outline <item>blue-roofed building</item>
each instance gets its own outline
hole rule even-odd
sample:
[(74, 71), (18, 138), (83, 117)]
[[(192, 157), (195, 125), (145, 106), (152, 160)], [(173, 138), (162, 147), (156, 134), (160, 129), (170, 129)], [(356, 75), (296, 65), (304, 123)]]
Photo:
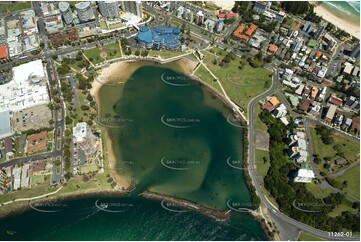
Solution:
[(138, 44), (141, 48), (154, 49), (163, 49), (172, 50), (179, 49), (180, 45), (181, 45), (180, 41), (180, 37), (181, 33), (180, 28), (174, 27), (160, 26), (152, 27), (142, 26), (139, 30), (137, 41), (138, 39)]

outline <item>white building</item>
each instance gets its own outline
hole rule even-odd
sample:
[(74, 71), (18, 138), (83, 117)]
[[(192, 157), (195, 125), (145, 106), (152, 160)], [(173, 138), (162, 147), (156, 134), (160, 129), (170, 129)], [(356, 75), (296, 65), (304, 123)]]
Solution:
[(13, 68), (13, 79), (9, 82), (0, 86), (0, 111), (6, 111), (8, 110), (14, 112), (20, 111), (26, 108), (50, 103), (49, 102), (49, 98), (47, 84), (47, 77), (43, 67), (42, 60), (36, 60)]
[(111, 19), (119, 18), (120, 17), (119, 10), (119, 3), (116, 1), (97, 1), (98, 6), (99, 10), (100, 13), (103, 17)]
[(18, 190), (20, 188), (21, 182), (21, 168), (13, 168), (12, 172), (13, 182), (13, 190)]
[(312, 170), (309, 166), (309, 165), (305, 163), (306, 164), (302, 166), (302, 168), (298, 170), (295, 178), (294, 181), (297, 182), (309, 183), (312, 182), (312, 179), (315, 178), (314, 172)]
[(283, 103), (273, 111), (273, 116), (277, 118), (279, 118), (283, 117), (287, 115), (287, 108)]
[(81, 123), (77, 123), (76, 127), (73, 128), (73, 135), (75, 139), (76, 144), (84, 151), (84, 154), (88, 156), (88, 155), (93, 154), (96, 150), (96, 139), (95, 135), (91, 132), (91, 127), (84, 122)]
[(59, 9), (62, 15), (62, 17), (65, 23), (66, 24), (68, 25), (72, 23), (73, 19), (73, 14), (70, 8), (70, 7), (69, 3), (65, 2), (59, 2)]

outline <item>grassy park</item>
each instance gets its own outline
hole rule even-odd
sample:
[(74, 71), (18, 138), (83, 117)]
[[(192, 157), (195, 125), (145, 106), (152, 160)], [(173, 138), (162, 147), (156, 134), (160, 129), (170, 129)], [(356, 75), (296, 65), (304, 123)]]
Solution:
[(343, 174), (341, 176), (335, 177), (333, 178), (341, 184), (346, 181), (347, 185), (343, 190), (345, 192), (357, 198), (361, 197), (360, 196), (360, 167), (361, 166), (357, 165), (348, 170)]
[(18, 11), (25, 9), (27, 9), (31, 8), (31, 3), (30, 1), (26, 1), (24, 2), (17, 2), (13, 3), (13, 1), (11, 4), (7, 3), (0, 3), (0, 13), (8, 13)]
[[(204, 57), (203, 61), (210, 70), (219, 80), (223, 86), (228, 96), (239, 106), (246, 111), (250, 100), (267, 90), (271, 84), (271, 71), (268, 70), (262, 67), (255, 68), (251, 66), (244, 60), (237, 56), (233, 56), (233, 59), (229, 62), (220, 67), (220, 63), (227, 57), (228, 52), (218, 48), (214, 48), (208, 51), (203, 51)], [(213, 86), (214, 84), (213, 78), (208, 78), (204, 80)], [(200, 70), (197, 70), (196, 75), (201, 74), (205, 75), (204, 71)]]
[(298, 239), (300, 241), (322, 241), (324, 240), (317, 237), (311, 235), (304, 232), (301, 232)]
[(100, 55), (101, 51), (105, 51), (106, 53), (106, 59), (108, 60), (117, 58), (121, 57), (121, 53), (119, 47), (119, 43), (117, 42), (113, 43), (111, 43), (103, 46), (85, 50), (84, 53), (89, 59), (93, 64), (97, 64), (103, 61), (103, 59)]
[[(269, 152), (264, 150), (255, 149), (255, 160), (257, 172), (259, 176), (265, 177), (267, 173), (270, 166), (269, 157)], [(263, 161), (265, 160), (266, 162)]]

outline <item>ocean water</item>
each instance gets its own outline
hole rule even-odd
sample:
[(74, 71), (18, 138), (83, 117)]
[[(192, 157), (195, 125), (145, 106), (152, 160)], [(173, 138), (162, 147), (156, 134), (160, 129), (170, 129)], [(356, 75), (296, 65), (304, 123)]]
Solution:
[[(43, 240), (47, 241), (58, 240), (174, 240), (265, 240), (266, 238), (256, 221), (243, 214), (226, 222), (218, 222), (193, 212), (172, 212), (163, 208), (159, 202), (150, 201), (137, 198), (95, 197), (57, 202), (46, 206), (34, 205), (44, 211), (56, 211), (54, 212), (41, 212), (31, 209), (23, 213), (11, 216), (0, 220), (0, 240)], [(106, 203), (110, 206), (99, 210), (100, 205)]]
[(323, 0), (322, 5), (335, 14), (335, 15), (346, 19), (359, 24), (360, 20), (360, 1), (324, 1)]

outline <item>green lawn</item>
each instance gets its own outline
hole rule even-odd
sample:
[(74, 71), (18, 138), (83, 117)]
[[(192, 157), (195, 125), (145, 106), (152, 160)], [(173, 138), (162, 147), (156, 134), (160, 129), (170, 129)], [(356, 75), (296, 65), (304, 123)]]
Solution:
[(332, 217), (341, 216), (342, 216), (342, 212), (347, 211), (349, 211), (353, 213), (357, 213), (359, 211), (356, 209), (352, 208), (352, 202), (348, 200), (344, 199), (342, 203), (330, 212), (328, 215)]
[(159, 56), (164, 59), (165, 59), (178, 56), (184, 54), (186, 54), (186, 52), (178, 51), (164, 51), (150, 50), (149, 52), (149, 56)]
[(354, 162), (358, 160), (360, 152), (359, 143), (350, 139), (335, 133), (333, 136), (334, 140), (334, 143), (329, 145), (325, 145), (322, 141), (319, 135), (316, 134), (316, 132), (315, 128), (310, 128), (311, 141), (314, 153), (317, 154), (322, 161), (324, 157), (332, 157), (332, 162), (338, 158), (336, 154), (337, 152), (334, 148), (336, 145), (340, 147), (340, 149), (344, 154), (344, 158), (350, 162)]
[(322, 189), (318, 183), (314, 183), (316, 182), (314, 180), (313, 182), (305, 184), (307, 190), (313, 194), (315, 198), (324, 198), (328, 196), (328, 195), (332, 193), (330, 190), (328, 190)]
[(114, 29), (119, 28), (124, 26), (124, 24), (120, 22), (119, 23), (111, 24), (110, 23), (108, 27), (110, 28), (108, 29)]
[[(258, 175), (264, 177), (268, 174), (267, 173), (270, 166), (269, 157), (269, 152), (267, 151), (256, 149), (255, 150), (255, 162)], [(267, 161), (265, 164), (263, 160), (264, 156), (267, 160)]]
[(72, 193), (77, 192), (79, 193), (83, 192), (96, 191), (102, 190), (111, 189), (111, 185), (107, 182), (106, 173), (102, 173), (104, 174), (96, 174), (94, 177), (90, 178), (87, 182), (83, 181), (83, 177), (81, 176), (72, 178), (68, 180), (66, 185), (58, 194)]
[(83, 174), (89, 173), (91, 172), (95, 172), (99, 170), (99, 169), (98, 165), (94, 164), (90, 164), (92, 165), (88, 165), (80, 166), (80, 173)]
[(85, 50), (84, 53), (92, 62), (93, 64), (97, 64), (103, 61), (103, 60), (100, 56), (100, 51), (102, 50), (106, 52), (107, 54), (106, 60), (107, 58), (107, 60), (121, 57), (121, 53), (120, 51), (118, 42), (114, 42), (116, 43), (111, 43), (103, 46)]
[(195, 73), (195, 75), (204, 81), (209, 84), (220, 92), (222, 92), (222, 91), (219, 85), (215, 82), (213, 77), (212, 76), (202, 64), (201, 66), (199, 66)]
[(45, 175), (33, 175), (31, 178), (31, 185), (32, 187), (39, 184), (44, 182), (45, 180)]
[(29, 189), (23, 189), (16, 191), (12, 191), (8, 193), (6, 193), (0, 196), (0, 203), (2, 203), (16, 199), (23, 198), (27, 198), (35, 196), (37, 196), (55, 191), (57, 188), (52, 187), (48, 184), (44, 183), (43, 184)]
[(313, 236), (304, 232), (301, 232), (299, 237), (298, 240), (301, 241), (323, 241), (323, 239)]
[(259, 117), (257, 116), (261, 113), (262, 109), (261, 111), (261, 107), (260, 105), (256, 105), (254, 109), (254, 125), (255, 129), (258, 129), (263, 131), (267, 131), (267, 125), (261, 121)]
[(31, 8), (31, 3), (30, 1), (26, 1), (24, 2), (19, 2), (8, 4), (0, 3), (0, 13), (8, 13), (25, 9), (27, 9)]
[[(272, 81), (272, 80), (270, 71), (262, 67), (256, 68), (251, 67), (251, 66), (239, 57), (237, 56), (230, 63), (226, 64), (222, 67), (218, 65), (213, 64), (216, 58), (217, 58), (219, 63), (226, 56), (228, 52), (218, 48), (214, 48), (209, 51), (205, 51), (201, 52), (206, 56), (203, 61), (212, 72), (212, 73), (218, 77), (229, 97), (244, 110), (247, 111), (248, 104), (251, 99), (266, 91), (268, 88), (265, 84), (267, 81), (270, 86)], [(241, 61), (245, 63), (243, 68), (239, 70), (240, 63)], [(217, 57), (216, 56), (212, 53), (217, 53)]]
[(332, 177), (341, 184), (345, 181), (347, 181), (347, 187), (342, 190), (353, 196), (357, 198), (360, 198), (360, 165), (358, 165), (348, 170), (342, 175), (337, 177)]

